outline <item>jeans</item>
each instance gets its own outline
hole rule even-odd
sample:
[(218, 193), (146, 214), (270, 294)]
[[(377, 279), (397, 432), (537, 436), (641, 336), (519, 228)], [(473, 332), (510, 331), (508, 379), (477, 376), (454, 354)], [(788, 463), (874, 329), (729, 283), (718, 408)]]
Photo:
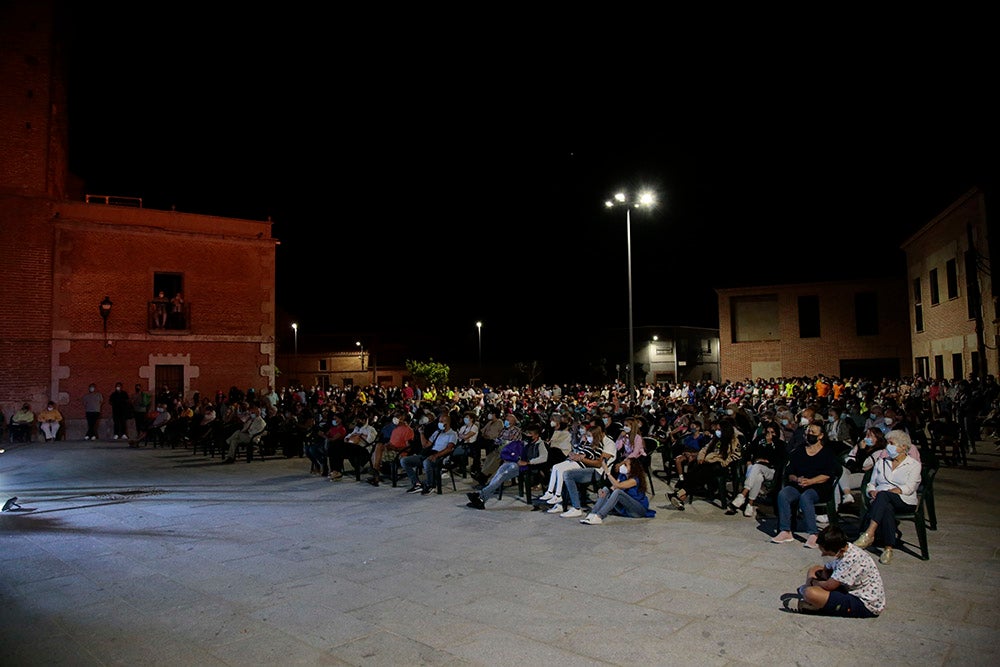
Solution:
[(437, 472), (440, 462), (431, 459), (420, 454), (416, 454), (401, 458), (401, 464), (411, 483), (411, 487), (420, 484), (418, 476), (417, 467), (422, 465), (426, 481), (425, 488), (432, 488), (436, 487)]
[(607, 489), (601, 489), (598, 499), (591, 512), (605, 519), (612, 510), (617, 509), (622, 515), (633, 518), (646, 517), (646, 508), (638, 501), (622, 489), (615, 489), (609, 493)]
[(883, 546), (892, 547), (896, 546), (896, 535), (898, 523), (895, 518), (895, 512), (910, 513), (915, 512), (915, 506), (904, 503), (899, 495), (888, 491), (882, 491), (877, 493), (860, 523), (866, 531), (871, 519), (878, 523), (875, 535), (875, 541)]
[(492, 495), (496, 494), (505, 482), (518, 476), (520, 468), (517, 462), (503, 462), (486, 486), (479, 492), (481, 498), (485, 501)]
[(319, 440), (307, 445), (305, 452), (311, 463), (313, 468), (319, 471), (325, 476), (329, 473), (325, 444), (324, 440)]
[(589, 483), (593, 481), (596, 474), (601, 474), (597, 468), (585, 467), (567, 471), (563, 474), (564, 489), (569, 493), (569, 503), (571, 507), (579, 509), (581, 505), (578, 483)]
[(748, 489), (748, 500), (755, 500), (760, 493), (764, 482), (773, 480), (775, 475), (775, 470), (771, 467), (760, 463), (756, 463), (749, 466), (746, 473), (743, 487)]
[(787, 485), (779, 493), (777, 499), (777, 506), (779, 518), (779, 531), (791, 531), (792, 505), (797, 502), (802, 513), (805, 526), (805, 533), (812, 535), (817, 533), (815, 504), (819, 501), (819, 496), (816, 490), (811, 487), (802, 492), (799, 487), (792, 485)]

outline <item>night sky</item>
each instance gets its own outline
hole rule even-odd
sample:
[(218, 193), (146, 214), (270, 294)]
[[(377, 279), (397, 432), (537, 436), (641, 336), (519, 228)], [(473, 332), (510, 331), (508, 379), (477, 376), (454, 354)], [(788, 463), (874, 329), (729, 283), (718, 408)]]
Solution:
[(209, 14), (195, 5), (152, 2), (142, 10), (76, 9), (70, 60), (70, 163), (89, 193), (143, 197), (145, 207), (273, 221), (277, 247), (279, 323), (299, 321), (301, 346), (345, 339), (386, 340), (420, 336), (414, 356), (466, 362), (477, 358), (476, 320), (483, 320), (483, 354), (494, 361), (538, 359), (554, 364), (603, 332), (620, 332), (622, 357), (628, 345), (625, 209), (606, 211), (603, 202), (619, 189), (653, 188), (659, 204), (650, 213), (634, 211), (631, 223), (634, 325), (718, 326), (715, 288), (902, 274), (901, 243), (971, 187), (995, 182), (997, 142), (991, 115), (994, 79), (974, 53), (942, 65), (942, 55), (875, 60), (826, 54), (806, 68), (798, 57), (745, 48), (676, 57), (654, 48), (623, 52), (571, 32), (453, 32), (430, 15), (398, 16), (382, 25), (344, 14), (333, 26), (306, 12)]

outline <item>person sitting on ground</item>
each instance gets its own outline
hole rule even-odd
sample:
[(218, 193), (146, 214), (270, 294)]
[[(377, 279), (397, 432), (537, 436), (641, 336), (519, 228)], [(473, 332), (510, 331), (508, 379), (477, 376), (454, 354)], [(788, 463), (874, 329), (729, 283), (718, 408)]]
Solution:
[(611, 487), (602, 487), (598, 493), (598, 498), (588, 516), (580, 520), (582, 524), (595, 525), (602, 524), (609, 514), (614, 513), (627, 518), (648, 518), (655, 517), (656, 511), (649, 508), (649, 500), (646, 494), (647, 488), (647, 474), (641, 459), (633, 457), (626, 457), (617, 466), (617, 475), (612, 475), (605, 460), (602, 464), (602, 469)]
[(772, 482), (784, 466), (785, 444), (779, 437), (780, 426), (773, 422), (768, 422), (761, 436), (750, 443), (747, 453), (747, 459), (750, 464), (747, 469), (742, 489), (729, 504), (726, 515), (734, 515), (744, 506), (744, 516), (752, 518), (756, 516), (756, 502), (765, 482)]
[(35, 422), (36, 418), (29, 403), (24, 403), (11, 417), (9, 426), (10, 430), (9, 434), (11, 442), (28, 442), (31, 438), (31, 432)]
[(381, 469), (383, 461), (389, 456), (391, 461), (409, 451), (415, 434), (409, 423), (409, 414), (401, 409), (393, 414), (392, 419), (383, 426), (377, 443), (372, 454), (371, 462), (373, 473), (366, 481), (373, 486), (378, 486), (381, 481)]
[(841, 528), (831, 524), (817, 534), (817, 545), (823, 557), (834, 557), (831, 561), (825, 564), (811, 566), (807, 571), (805, 584), (798, 589), (799, 600), (798, 611), (826, 615), (859, 618), (877, 617), (886, 607), (885, 591), (880, 572), (871, 555), (848, 541)]
[[(453, 450), (457, 443), (458, 438), (457, 433), (451, 427), (449, 412), (442, 411), (439, 415), (436, 429), (429, 438), (422, 430), (418, 431), (422, 447), (422, 451), (418, 454), (409, 455), (401, 459), (401, 464), (411, 483), (407, 493), (414, 494), (429, 495), (436, 486), (438, 468), (444, 460)], [(416, 470), (418, 466), (422, 466), (425, 476), (425, 482), (421, 484)]]
[(39, 427), (43, 435), (45, 442), (50, 442), (55, 440), (63, 421), (63, 417), (57, 408), (54, 401), (49, 401), (45, 410), (41, 411), (38, 416)]
[(501, 458), (503, 462), (488, 483), (480, 491), (468, 493), (469, 502), (466, 506), (481, 510), (485, 508), (486, 501), (499, 492), (507, 481), (516, 477), (519, 473), (527, 471), (530, 466), (542, 464), (548, 457), (545, 444), (541, 441), (541, 428), (537, 424), (529, 423), (523, 430), (524, 440), (508, 443), (501, 452)]
[(811, 423), (806, 429), (804, 446), (791, 450), (785, 472), (787, 483), (778, 494), (777, 502), (779, 533), (771, 539), (772, 543), (794, 543), (795, 538), (791, 531), (792, 505), (796, 502), (802, 515), (807, 538), (804, 547), (818, 549), (815, 505), (829, 501), (833, 492), (832, 486), (829, 482), (836, 474), (839, 463), (833, 452), (824, 445), (825, 431), (823, 422), (818, 420)]
[(891, 561), (897, 541), (897, 528), (896, 513), (913, 513), (918, 502), (917, 490), (921, 481), (921, 463), (907, 454), (908, 447), (904, 444), (897, 444), (898, 432), (890, 432), (883, 458), (874, 464), (871, 478), (865, 490), (870, 499), (870, 504), (860, 523), (864, 530), (854, 544), (864, 550), (877, 541), (885, 545), (879, 561), (886, 565)]
[(678, 480), (674, 487), (674, 491), (668, 494), (668, 499), (675, 508), (682, 511), (690, 495), (701, 492), (706, 492), (721, 471), (740, 460), (742, 455), (741, 451), (740, 434), (735, 425), (735, 421), (729, 416), (716, 423), (712, 439), (698, 451), (694, 462), (688, 463), (686, 478)]

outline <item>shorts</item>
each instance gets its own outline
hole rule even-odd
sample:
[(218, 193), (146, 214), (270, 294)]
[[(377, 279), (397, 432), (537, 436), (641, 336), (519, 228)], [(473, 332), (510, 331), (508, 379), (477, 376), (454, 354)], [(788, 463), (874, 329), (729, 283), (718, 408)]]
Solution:
[(861, 599), (850, 593), (846, 593), (839, 590), (830, 591), (828, 600), (820, 612), (826, 615), (857, 618), (868, 618), (877, 617), (878, 614), (871, 612), (865, 605)]

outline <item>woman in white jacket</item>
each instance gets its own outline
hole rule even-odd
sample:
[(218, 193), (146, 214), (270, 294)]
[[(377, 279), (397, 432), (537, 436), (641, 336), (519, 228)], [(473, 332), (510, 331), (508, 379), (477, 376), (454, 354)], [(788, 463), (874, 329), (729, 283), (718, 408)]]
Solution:
[(866, 548), (878, 541), (885, 547), (879, 561), (885, 565), (890, 562), (896, 542), (897, 522), (895, 518), (896, 512), (910, 513), (914, 511), (918, 502), (917, 490), (921, 481), (921, 463), (908, 455), (909, 447), (895, 442), (893, 437), (889, 435), (884, 457), (875, 462), (871, 478), (865, 490), (870, 499), (869, 507), (861, 521), (861, 526), (868, 525), (854, 544), (861, 548)]

